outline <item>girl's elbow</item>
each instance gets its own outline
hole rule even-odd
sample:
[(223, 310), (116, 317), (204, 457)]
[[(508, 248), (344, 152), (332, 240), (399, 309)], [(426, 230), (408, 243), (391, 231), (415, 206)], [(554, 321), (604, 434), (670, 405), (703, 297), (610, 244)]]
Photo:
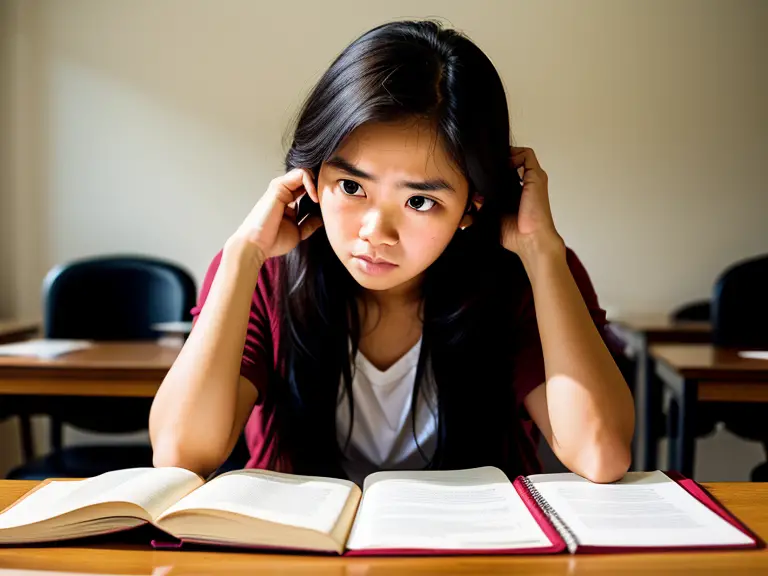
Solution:
[(164, 439), (152, 442), (153, 456), (153, 466), (158, 468), (165, 467), (176, 467), (190, 469), (191, 462), (185, 455), (178, 443), (168, 439)]
[(624, 444), (609, 446), (605, 445), (593, 447), (583, 460), (580, 472), (582, 476), (591, 481), (597, 483), (610, 483), (620, 480), (627, 472), (631, 464), (631, 450), (629, 446)]
[(153, 453), (153, 466), (157, 468), (166, 467), (175, 467), (187, 469), (204, 477), (220, 465), (216, 463), (219, 459), (208, 456), (198, 453), (191, 453), (187, 450), (176, 440), (165, 438), (152, 443)]

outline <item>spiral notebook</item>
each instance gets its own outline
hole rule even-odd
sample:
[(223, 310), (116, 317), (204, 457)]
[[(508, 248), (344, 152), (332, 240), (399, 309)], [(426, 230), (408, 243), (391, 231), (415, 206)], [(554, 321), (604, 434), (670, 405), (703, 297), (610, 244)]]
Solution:
[(678, 474), (655, 472), (629, 472), (621, 481), (610, 484), (595, 484), (573, 473), (520, 476), (511, 484), (545, 537), (543, 544), (537, 533), (523, 524), (518, 527), (531, 537), (530, 545), (491, 549), (487, 548), (480, 552), (463, 548), (415, 548), (406, 542), (402, 547), (355, 549), (352, 541), (348, 546), (347, 555), (378, 555), (503, 554), (606, 553), (720, 549), (745, 549), (763, 547), (764, 543), (716, 501), (697, 483)]
[(541, 554), (718, 548), (754, 548), (763, 544), (693, 481), (656, 472), (627, 474), (619, 483), (594, 484), (574, 474), (548, 474), (519, 477), (512, 482), (499, 468), (484, 467), (464, 470), (379, 472), (366, 477), (363, 489), (346, 480), (278, 473), (262, 470), (238, 470), (207, 480), (180, 468), (144, 468), (119, 470), (81, 481), (45, 481), (0, 513), (0, 544), (8, 545), (69, 540), (153, 525), (164, 535), (153, 542), (154, 547), (177, 549), (198, 545), (346, 555)]

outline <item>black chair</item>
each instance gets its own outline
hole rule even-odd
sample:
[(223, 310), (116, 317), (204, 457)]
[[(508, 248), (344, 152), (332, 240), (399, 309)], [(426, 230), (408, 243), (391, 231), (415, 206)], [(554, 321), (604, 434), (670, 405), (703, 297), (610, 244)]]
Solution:
[[(716, 279), (711, 302), (696, 302), (683, 306), (675, 311), (671, 317), (680, 321), (711, 321), (713, 328), (713, 344), (720, 347), (735, 348), (768, 349), (768, 302), (764, 299), (768, 293), (768, 256), (762, 256), (733, 264)], [(728, 430), (743, 438), (760, 441), (768, 451), (768, 427), (764, 424), (768, 416), (768, 410), (762, 404), (718, 402), (708, 402), (699, 404), (696, 413), (697, 436), (703, 436), (713, 431), (717, 422), (722, 421)], [(751, 472), (751, 481), (768, 481), (768, 463), (762, 463)]]
[[(150, 328), (153, 323), (191, 320), (190, 311), (195, 304), (196, 286), (190, 274), (176, 264), (152, 258), (132, 256), (112, 256), (81, 260), (57, 267), (49, 272), (43, 283), (45, 338), (86, 339), (102, 341), (127, 340), (155, 340), (159, 335)], [(137, 398), (109, 398), (57, 397), (34, 399), (34, 411), (51, 417), (51, 452), (43, 458), (26, 463), (11, 472), (7, 478), (20, 479), (42, 479), (50, 477), (89, 477), (114, 469), (152, 465), (151, 445), (126, 445), (62, 447), (63, 423), (85, 430), (104, 433), (118, 433), (139, 431), (147, 428), (151, 399)]]
[[(713, 326), (713, 343), (719, 347), (768, 350), (768, 254), (739, 262), (725, 270), (716, 281), (713, 292), (712, 322)], [(768, 453), (768, 408), (764, 404), (746, 403), (723, 403), (717, 405), (722, 409), (724, 425), (733, 433), (744, 438), (760, 441)], [(768, 481), (768, 461), (754, 468), (751, 475), (751, 481)]]
[(672, 311), (670, 315), (671, 319), (677, 322), (704, 322), (711, 321), (711, 302), (708, 300), (696, 301), (685, 304)]
[(723, 347), (761, 349), (768, 350), (768, 254), (737, 263), (724, 271), (716, 282), (713, 293), (713, 304), (712, 315), (714, 344)]

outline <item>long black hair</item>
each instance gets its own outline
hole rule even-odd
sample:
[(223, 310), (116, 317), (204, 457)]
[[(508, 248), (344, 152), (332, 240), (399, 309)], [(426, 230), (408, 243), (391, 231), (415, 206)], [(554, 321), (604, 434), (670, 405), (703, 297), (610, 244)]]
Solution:
[[(479, 194), (484, 202), (471, 227), (457, 232), (442, 255), (427, 270), (422, 284), (423, 312), (422, 344), (413, 396), (411, 425), (415, 425), (415, 404), (427, 369), (433, 375), (424, 382), (435, 387), (438, 422), (436, 447), (429, 466), (436, 468), (456, 468), (495, 464), (511, 475), (521, 472), (523, 435), (512, 392), (513, 368), (510, 356), (517, 336), (509, 330), (521, 286), (527, 281), (519, 259), (500, 247), (501, 217), (517, 211), (521, 192), (520, 179), (510, 166), (508, 109), (502, 81), (488, 57), (466, 37), (433, 21), (407, 21), (384, 24), (358, 37), (334, 61), (311, 92), (301, 110), (285, 162), (286, 171), (300, 166), (317, 174), (346, 136), (364, 123), (422, 119), (429, 120), (454, 163), (469, 182), (470, 199)], [(352, 411), (352, 371), (360, 337), (360, 320), (356, 302), (362, 290), (335, 255), (322, 228), (280, 261), (279, 299), (281, 328), (278, 356), (282, 370), (265, 401), (274, 412), (279, 455), (289, 457), (295, 473), (341, 476), (344, 447), (337, 441), (336, 414), (340, 381), (346, 389), (346, 401)]]

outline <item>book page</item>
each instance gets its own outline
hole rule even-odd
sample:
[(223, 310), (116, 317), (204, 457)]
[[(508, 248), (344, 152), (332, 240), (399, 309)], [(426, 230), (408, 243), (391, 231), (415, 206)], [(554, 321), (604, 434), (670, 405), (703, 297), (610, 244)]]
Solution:
[(732, 526), (702, 504), (661, 471), (628, 473), (621, 481), (611, 484), (595, 484), (575, 474), (547, 474), (530, 476), (529, 480), (574, 534), (580, 545), (648, 547), (701, 546), (752, 543), (752, 539)]
[(228, 472), (212, 480), (171, 507), (157, 519), (159, 523), (170, 515), (193, 510), (205, 510), (224, 511), (287, 525), (305, 528), (331, 534), (353, 490), (359, 490), (352, 482), (337, 479), (286, 474), (263, 470), (250, 469)]
[(528, 510), (507, 476), (498, 468), (484, 467), (469, 470), (449, 471), (383, 472), (373, 474), (366, 478), (362, 501), (347, 545), (348, 549), (395, 548), (418, 549), (506, 549), (548, 547), (551, 543)]
[(80, 340), (50, 339), (35, 339), (16, 343), (0, 345), (0, 356), (10, 356), (33, 357), (44, 359), (52, 359), (73, 352), (87, 349), (93, 346), (92, 341)]
[(129, 502), (137, 505), (146, 510), (149, 516), (154, 516), (203, 483), (201, 478), (192, 472), (178, 468), (136, 468), (109, 472), (89, 479), (77, 481), (53, 481), (28, 496), (0, 515), (0, 529), (20, 526), (49, 519), (88, 506), (110, 502)]

